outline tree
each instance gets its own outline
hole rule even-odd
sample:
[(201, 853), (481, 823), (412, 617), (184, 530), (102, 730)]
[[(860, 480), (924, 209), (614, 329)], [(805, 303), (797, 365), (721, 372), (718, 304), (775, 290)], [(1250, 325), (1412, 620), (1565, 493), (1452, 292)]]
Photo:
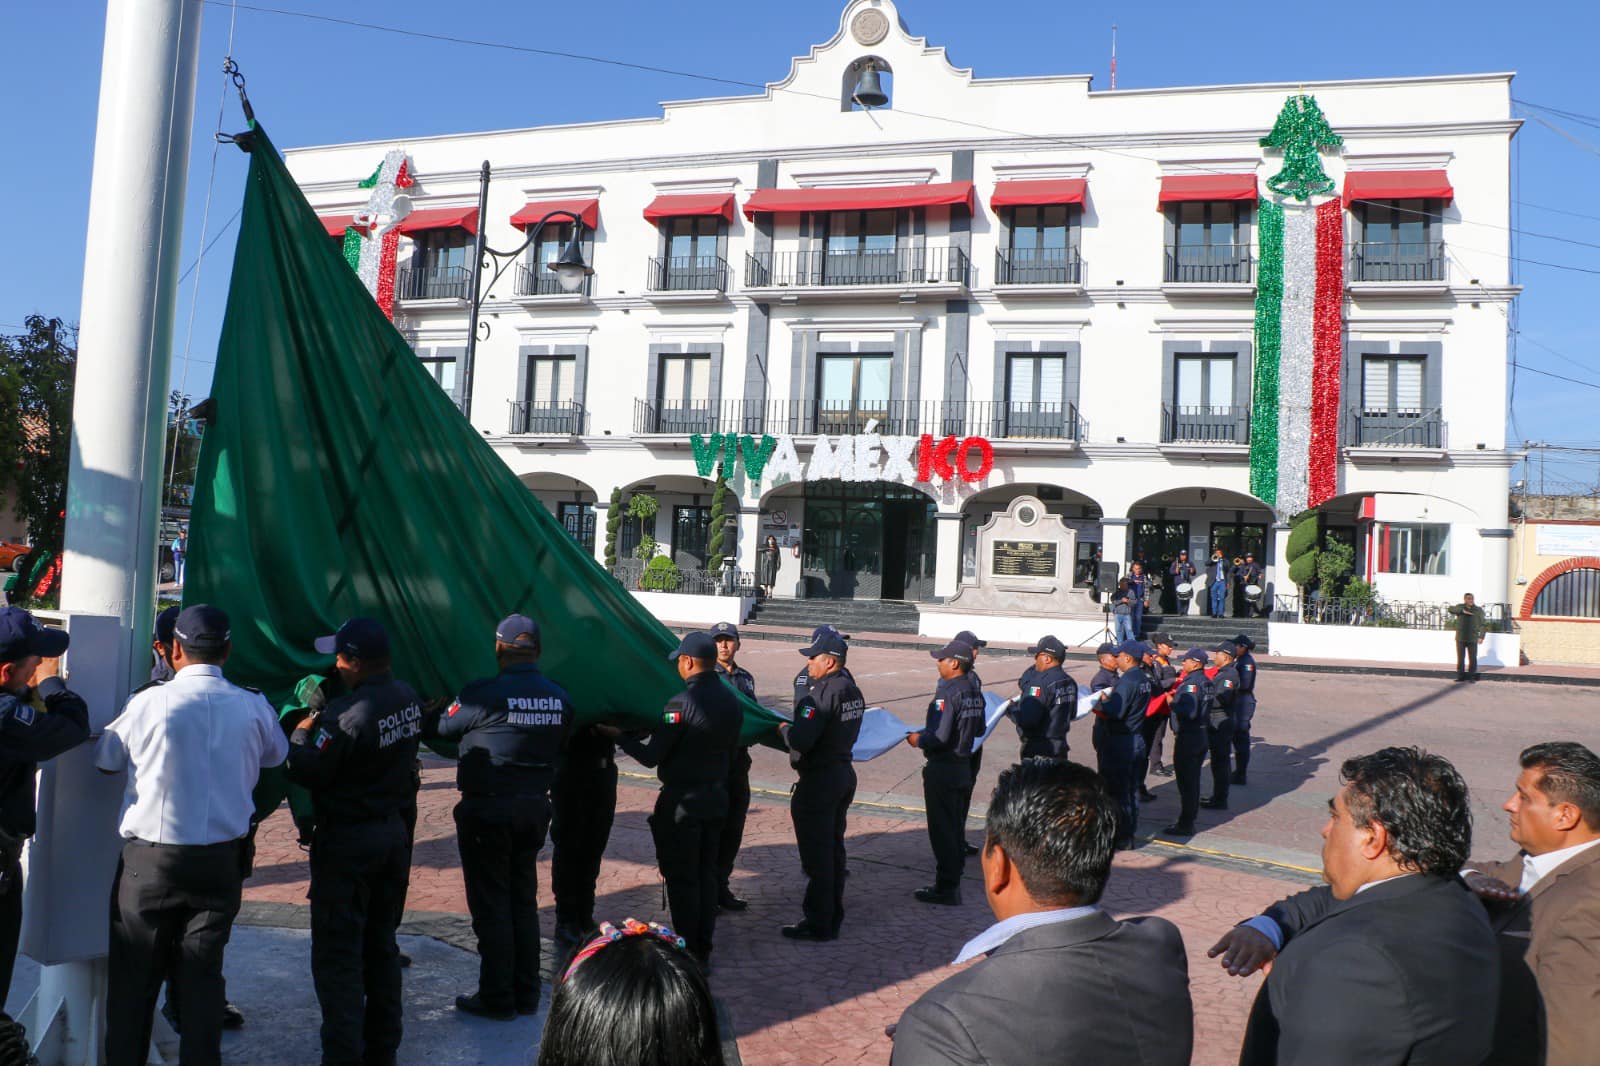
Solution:
[(26, 523), (36, 559), (45, 552), (58, 558), (63, 546), (67, 483), (70, 458), (72, 402), (77, 353), (77, 329), (58, 320), (32, 314), (25, 319), (25, 334), (0, 337), (0, 495), (10, 498), (16, 516)]
[(1286, 559), (1289, 565), (1289, 578), (1292, 583), (1301, 588), (1302, 592), (1314, 583), (1317, 575), (1319, 516), (1315, 511), (1306, 511), (1291, 520), (1291, 530), (1286, 547)]
[(727, 533), (728, 505), (732, 495), (724, 478), (722, 467), (719, 463), (711, 505), (708, 569), (714, 572), (720, 571), (724, 562), (724, 555), (733, 554), (734, 546), (727, 544)]
[(613, 569), (617, 564), (617, 548), (623, 514), (621, 487), (616, 487), (611, 492), (607, 514), (604, 557), (606, 568)]
[(638, 519), (640, 532), (638, 543), (634, 555), (641, 560), (648, 560), (656, 556), (658, 544), (650, 529), (659, 510), (659, 504), (656, 498), (647, 494), (640, 493), (630, 496), (628, 511), (630, 516)]

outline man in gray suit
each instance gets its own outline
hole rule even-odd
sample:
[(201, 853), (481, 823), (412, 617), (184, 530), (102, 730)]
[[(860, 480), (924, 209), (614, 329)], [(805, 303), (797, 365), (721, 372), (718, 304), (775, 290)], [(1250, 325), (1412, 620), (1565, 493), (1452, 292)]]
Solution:
[(1193, 1046), (1193, 1018), (1184, 945), (1177, 927), (1157, 917), (1115, 920), (1097, 907), (1112, 866), (1117, 811), (1099, 776), (1083, 765), (1032, 757), (1002, 772), (987, 811), (987, 837), (981, 855), (986, 896), (998, 922), (965, 946), (954, 963), (988, 956), (929, 990), (905, 1011), (893, 1032), (893, 1065), (977, 1064), (1031, 1066), (1048, 1062), (1114, 1063), (1118, 1066), (1188, 1066)]
[(1388, 748), (1346, 761), (1340, 770), (1343, 787), (1330, 803), (1330, 820), (1322, 831), (1325, 885), (1288, 898), (1228, 933), (1209, 952), (1237, 977), (1273, 963), (1248, 1019), (1240, 1066), (1476, 1066), (1490, 1053), (1499, 984), (1498, 950), (1484, 910), (1458, 877), (1470, 848), (1471, 824), (1466, 785), (1449, 761), (1414, 748)]

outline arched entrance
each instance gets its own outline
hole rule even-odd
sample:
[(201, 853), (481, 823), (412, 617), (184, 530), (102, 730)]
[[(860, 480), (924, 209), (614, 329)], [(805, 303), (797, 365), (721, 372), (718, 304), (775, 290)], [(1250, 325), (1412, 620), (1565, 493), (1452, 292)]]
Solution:
[(646, 493), (657, 501), (657, 512), (652, 520), (643, 520), (625, 515), (619, 529), (618, 560), (634, 559), (643, 536), (653, 537), (659, 553), (669, 555), (679, 568), (699, 571), (707, 566), (711, 528), (711, 504), (715, 482), (694, 476), (664, 475), (637, 482), (624, 488), (622, 494), (625, 508), (633, 495)]
[[(1174, 584), (1168, 577), (1172, 563), (1181, 551), (1187, 551), (1190, 562), (1203, 571), (1213, 552), (1220, 550), (1230, 565), (1250, 557), (1264, 568), (1273, 565), (1272, 511), (1265, 503), (1244, 493), (1206, 486), (1177, 488), (1148, 496), (1129, 508), (1127, 566), (1140, 563), (1147, 572), (1161, 578), (1160, 606), (1163, 613), (1177, 609)], [(1234, 588), (1230, 614), (1244, 614), (1242, 586)]]
[(569, 533), (593, 555), (595, 549), (597, 493), (588, 484), (574, 477), (546, 472), (523, 475), (520, 479), (551, 512)]
[(763, 535), (781, 529), (789, 532), (784, 570), (793, 578), (780, 583), (807, 598), (926, 601), (934, 595), (936, 560), (935, 499), (919, 488), (885, 481), (861, 482), (823, 480), (790, 484), (769, 492), (762, 502)]
[(962, 582), (971, 582), (977, 578), (977, 533), (995, 513), (1004, 512), (1018, 496), (1031, 495), (1040, 499), (1049, 513), (1061, 517), (1076, 533), (1076, 559), (1070, 560), (1072, 580), (1075, 587), (1088, 588), (1093, 585), (1102, 542), (1102, 508), (1095, 500), (1082, 493), (1058, 484), (1021, 482), (987, 489), (972, 496), (962, 505)]

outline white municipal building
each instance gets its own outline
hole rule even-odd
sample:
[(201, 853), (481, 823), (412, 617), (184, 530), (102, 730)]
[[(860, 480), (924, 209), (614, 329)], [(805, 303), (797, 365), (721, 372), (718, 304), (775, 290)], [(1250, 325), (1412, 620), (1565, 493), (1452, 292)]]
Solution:
[[(1253, 552), (1276, 578), (1288, 531), (1282, 486), (1310, 465), (1327, 533), (1358, 545), (1358, 566), (1389, 600), (1507, 601), (1508, 495), (1505, 376), (1509, 274), (1510, 74), (1102, 91), (1085, 75), (987, 79), (953, 64), (945, 49), (911, 33), (892, 0), (852, 0), (832, 33), (759, 94), (671, 102), (651, 118), (306, 148), (288, 153), (289, 165), (337, 243), (354, 215), (364, 241), (390, 234), (394, 321), (507, 465), (601, 558), (611, 492), (649, 492), (661, 503), (654, 534), (682, 567), (705, 566), (714, 463), (720, 457), (739, 491), (738, 568), (750, 572), (769, 532), (783, 545), (777, 595), (938, 602), (979, 577), (978, 529), (1019, 494), (1035, 496), (1077, 531), (1076, 559), (1059, 561), (1060, 578), (1083, 583), (1096, 548), (1112, 563)], [(1282, 391), (1311, 349), (1291, 342), (1289, 302), (1318, 289), (1322, 364), (1312, 386), (1318, 427), (1304, 443), (1310, 410), (1261, 406), (1261, 286), (1270, 271), (1284, 290)], [(474, 233), (505, 250), (553, 209), (577, 214), (590, 277), (568, 294), (550, 269), (571, 234), (565, 215), (546, 225), (538, 245), (485, 289), (479, 344), (467, 389), (468, 292)], [(1269, 188), (1291, 152), (1260, 143), (1298, 96), (1312, 97), (1341, 143), (1312, 150), (1331, 187), (1302, 204)], [(1332, 203), (1318, 218), (1335, 234), (1316, 260), (1289, 240), (1282, 255), (1265, 255), (1264, 218)], [(398, 149), (407, 177), (389, 214), (363, 218), (374, 193), (358, 184)], [(1252, 447), (1267, 411), (1278, 461), (1279, 499), (1252, 495)], [(477, 212), (480, 163), (493, 167), (486, 213)], [(638, 522), (624, 521), (621, 556), (637, 541)]]

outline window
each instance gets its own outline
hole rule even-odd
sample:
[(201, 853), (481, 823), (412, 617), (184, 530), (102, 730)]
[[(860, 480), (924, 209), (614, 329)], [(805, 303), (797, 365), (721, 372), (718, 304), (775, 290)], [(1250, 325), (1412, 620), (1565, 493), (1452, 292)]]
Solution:
[(1377, 568), (1379, 573), (1412, 574), (1443, 576), (1448, 574), (1448, 552), (1449, 526), (1442, 524), (1384, 524), (1379, 525), (1377, 537), (1378, 549)]
[(469, 284), (472, 237), (463, 230), (453, 228), (422, 232), (415, 237), (415, 249), (409, 267), (398, 280), (399, 296), (406, 299), (466, 299)]
[(898, 213), (892, 210), (833, 212), (825, 217), (823, 284), (889, 284), (899, 281), (896, 252)]
[(682, 569), (704, 569), (708, 558), (711, 512), (710, 506), (693, 505), (685, 506), (674, 506), (673, 547), (673, 560)]
[(872, 419), (887, 420), (889, 413), (891, 389), (892, 354), (842, 354), (820, 356), (818, 373), (817, 428), (819, 432), (856, 433), (864, 431), (865, 424)]
[(1583, 618), (1600, 618), (1600, 569), (1578, 568), (1558, 575), (1550, 580), (1539, 592), (1532, 608), (1532, 615), (1539, 616)]
[(710, 377), (711, 359), (709, 354), (663, 354), (660, 359), (657, 393), (657, 407), (659, 414), (659, 433), (691, 433), (704, 431), (710, 415), (711, 382)]
[(1011, 355), (1006, 360), (1006, 436), (1062, 436), (1066, 428), (1064, 400), (1065, 355)]
[(1414, 417), (1422, 413), (1424, 359), (1366, 355), (1362, 359), (1362, 413), (1369, 415), (1402, 415)]
[(1232, 201), (1185, 201), (1170, 209), (1173, 226), (1173, 247), (1169, 250), (1166, 280), (1170, 282), (1248, 282), (1250, 258), (1244, 227), (1248, 219), (1248, 206)]
[(1263, 524), (1212, 523), (1210, 534), (1210, 551), (1221, 550), (1230, 563), (1235, 559), (1242, 559), (1245, 554), (1252, 554), (1256, 562), (1264, 565), (1266, 560), (1267, 527)]
[(543, 433), (577, 433), (575, 405), (576, 360), (573, 356), (533, 355), (527, 357), (525, 395), (521, 397), (512, 432)]
[[(518, 292), (523, 295), (552, 295), (565, 293), (556, 275), (549, 265), (560, 258), (571, 238), (574, 223), (552, 221), (544, 226), (536, 243), (529, 248), (527, 261), (520, 274)], [(580, 237), (585, 263), (593, 265), (593, 232), (585, 225)], [(580, 292), (587, 294), (590, 290), (589, 283), (593, 278), (586, 278)]]
[(1175, 361), (1175, 376), (1176, 390), (1174, 401), (1179, 409), (1197, 414), (1232, 407), (1234, 383), (1234, 355), (1179, 355)]
[(557, 505), (557, 519), (571, 536), (591, 554), (594, 552), (596, 520), (595, 509), (593, 503), (573, 502), (564, 502)]
[(423, 368), (452, 399), (459, 404), (458, 360), (456, 356), (430, 353), (420, 357)]
[(1008, 253), (1002, 261), (1000, 284), (1055, 284), (1076, 283), (1079, 279), (1076, 254), (1072, 239), (1073, 208), (1069, 205), (1021, 206), (1011, 209)]
[(1354, 251), (1352, 281), (1422, 281), (1443, 279), (1444, 259), (1442, 246), (1437, 239), (1436, 221), (1442, 206), (1438, 200), (1412, 199), (1360, 203), (1361, 242)]
[(664, 290), (719, 290), (725, 288), (725, 264), (722, 249), (725, 222), (719, 216), (671, 218), (663, 221), (662, 228), (665, 244), (665, 252), (655, 287)]

